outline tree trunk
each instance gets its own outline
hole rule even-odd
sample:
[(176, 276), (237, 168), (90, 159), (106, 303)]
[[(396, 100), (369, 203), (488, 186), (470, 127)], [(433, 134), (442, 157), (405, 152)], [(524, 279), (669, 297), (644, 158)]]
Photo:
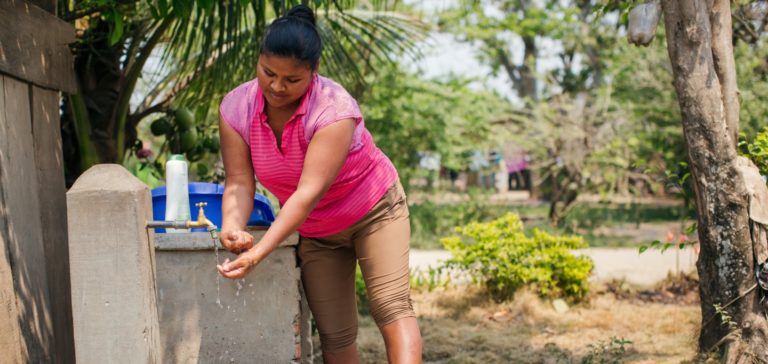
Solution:
[(527, 97), (534, 101), (538, 100), (537, 83), (536, 76), (535, 76), (538, 54), (535, 37), (525, 36), (522, 38), (524, 45), (524, 56), (523, 63), (520, 68), (520, 84), (516, 85), (518, 89), (518, 95), (521, 99)]
[[(755, 284), (754, 271), (755, 261), (749, 228), (748, 198), (744, 180), (736, 167), (736, 151), (733, 134), (738, 127), (738, 104), (735, 100), (735, 71), (732, 48), (722, 42), (731, 42), (730, 3), (725, 0), (662, 0), (670, 61), (673, 67), (674, 82), (681, 110), (684, 133), (689, 155), (692, 180), (695, 190), (701, 251), (697, 265), (700, 281), (702, 324), (699, 341), (700, 352), (717, 350), (726, 357), (726, 362), (767, 362), (766, 337), (768, 326), (760, 311), (758, 290), (747, 293)], [(723, 325), (724, 317), (716, 312), (715, 305), (722, 306), (729, 317)]]

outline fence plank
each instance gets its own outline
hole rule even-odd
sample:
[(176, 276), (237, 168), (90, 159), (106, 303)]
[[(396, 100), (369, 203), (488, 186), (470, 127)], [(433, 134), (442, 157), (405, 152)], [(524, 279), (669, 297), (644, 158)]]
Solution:
[(63, 363), (75, 363), (73, 335), (70, 286), (66, 204), (66, 188), (64, 179), (62, 143), (59, 116), (59, 92), (32, 86), (32, 117), (34, 141), (35, 162), (38, 178), (37, 187), (40, 204), (43, 243), (52, 313), (53, 328), (56, 341), (56, 361)]
[[(4, 196), (8, 193), (9, 184), (0, 183), (0, 333), (0, 352), (4, 354), (2, 360), (11, 363), (22, 363), (22, 352), (20, 339), (19, 316), (11, 266), (10, 249), (10, 238), (8, 228), (8, 211)], [(8, 125), (4, 112), (0, 112), (0, 182), (10, 179), (5, 175), (10, 173), (3, 162), (9, 158), (7, 145)], [(4, 78), (0, 74), (0, 111), (5, 110), (4, 93)]]
[(6, 218), (6, 227), (19, 313), (19, 321), (25, 353), (28, 363), (52, 362), (53, 337), (44, 250), (37, 185), (38, 179), (34, 156), (29, 85), (9, 77), (4, 77), (5, 127), (2, 164), (3, 168), (2, 179)]
[(56, 1), (54, 0), (26, 0), (30, 3), (46, 11), (55, 15), (56, 11)]
[(73, 94), (77, 90), (74, 68), (73, 57), (67, 44), (75, 42), (75, 32), (72, 26), (44, 10), (20, 0), (2, 0), (0, 4), (0, 71), (43, 87), (60, 90)]

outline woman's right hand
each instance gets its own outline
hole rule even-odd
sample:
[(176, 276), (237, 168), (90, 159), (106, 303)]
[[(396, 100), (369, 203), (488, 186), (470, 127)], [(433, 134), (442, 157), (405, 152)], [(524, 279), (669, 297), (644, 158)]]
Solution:
[(242, 230), (236, 231), (225, 231), (220, 233), (220, 240), (222, 245), (226, 250), (235, 254), (240, 254), (250, 249), (254, 246), (254, 237), (249, 233)]

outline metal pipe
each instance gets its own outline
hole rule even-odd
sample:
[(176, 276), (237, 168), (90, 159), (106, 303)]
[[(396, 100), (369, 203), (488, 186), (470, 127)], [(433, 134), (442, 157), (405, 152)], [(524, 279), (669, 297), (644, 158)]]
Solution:
[(165, 228), (184, 229), (188, 228), (187, 224), (190, 222), (186, 220), (177, 220), (175, 221), (148, 221), (146, 227), (149, 228)]
[(149, 228), (164, 228), (185, 229), (202, 227), (206, 227), (210, 233), (213, 239), (217, 239), (216, 230), (216, 225), (211, 222), (205, 215), (204, 208), (208, 204), (205, 202), (201, 202), (194, 205), (199, 208), (198, 213), (197, 220), (193, 221), (189, 220), (161, 221), (148, 221), (146, 227)]

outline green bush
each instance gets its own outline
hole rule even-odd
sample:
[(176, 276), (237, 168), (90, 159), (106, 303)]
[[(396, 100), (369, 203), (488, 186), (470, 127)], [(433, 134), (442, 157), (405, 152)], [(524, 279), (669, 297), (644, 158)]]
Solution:
[(476, 189), (469, 189), (468, 198), (459, 202), (437, 203), (427, 200), (409, 205), (412, 236), (411, 247), (418, 249), (437, 249), (441, 247), (439, 240), (452, 234), (456, 226), (460, 226), (473, 221), (486, 222), (498, 217), (511, 210), (515, 211), (529, 218), (537, 218), (543, 222), (546, 217), (547, 210), (545, 206), (537, 207), (522, 205), (496, 204), (489, 202), (489, 196)]
[(765, 128), (757, 134), (751, 143), (746, 142), (744, 135), (741, 135), (741, 139), (739, 143), (739, 151), (740, 153), (753, 161), (760, 171), (761, 175), (768, 175), (768, 128)]
[(361, 315), (370, 315), (370, 305), (368, 300), (367, 291), (363, 275), (359, 266), (359, 264), (356, 268), (355, 283), (355, 288), (357, 307), (358, 313)]
[(543, 297), (552, 298), (562, 297), (572, 302), (581, 300), (588, 291), (587, 281), (593, 267), (592, 261), (587, 257), (574, 255), (570, 250), (588, 247), (580, 236), (555, 236), (534, 228), (530, 237), (525, 234), (519, 215), (508, 213), (502, 217), (488, 223), (471, 223), (455, 230), (465, 238), (454, 236), (442, 239), (443, 246), (451, 252), (453, 257), (445, 263), (444, 268), (468, 272), (474, 281), (483, 285), (496, 300), (505, 300), (511, 298), (518, 289), (524, 286), (530, 286)]

